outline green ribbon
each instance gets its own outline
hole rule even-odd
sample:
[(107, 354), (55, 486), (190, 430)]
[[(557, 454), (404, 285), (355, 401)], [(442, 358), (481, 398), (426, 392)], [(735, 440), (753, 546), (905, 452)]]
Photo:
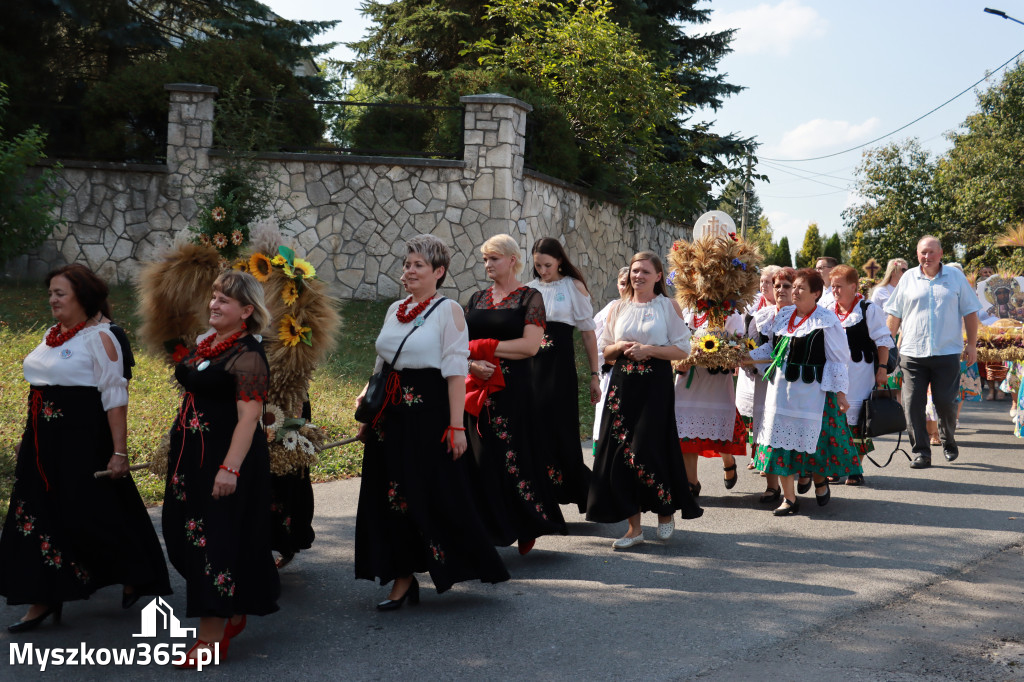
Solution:
[(692, 381), (695, 374), (695, 366), (691, 366), (689, 370), (686, 384), (686, 388), (689, 389), (691, 386)]
[(783, 336), (782, 340), (774, 349), (772, 355), (772, 361), (766, 370), (761, 380), (770, 382), (776, 369), (781, 366), (785, 359), (791, 337), (787, 336)]

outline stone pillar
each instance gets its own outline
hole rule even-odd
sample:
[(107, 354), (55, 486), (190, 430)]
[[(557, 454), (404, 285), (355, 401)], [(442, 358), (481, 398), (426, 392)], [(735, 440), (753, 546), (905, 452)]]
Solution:
[(170, 98), (168, 121), (167, 154), (166, 162), (168, 170), (167, 191), (170, 199), (180, 201), (180, 211), (186, 221), (191, 220), (197, 212), (197, 205), (194, 198), (195, 188), (203, 181), (203, 174), (209, 167), (209, 152), (213, 145), (214, 103), (219, 90), (216, 86), (185, 83), (164, 84)]
[(525, 223), (522, 219), (523, 187), (523, 169), (525, 146), (526, 118), (533, 106), (512, 97), (494, 93), (461, 97), (460, 101), (465, 105), (465, 127), (464, 138), (465, 184), (471, 185), (470, 208), (487, 217), (481, 225), (484, 240), (499, 233), (512, 234), (522, 244), (522, 236), (525, 232)]

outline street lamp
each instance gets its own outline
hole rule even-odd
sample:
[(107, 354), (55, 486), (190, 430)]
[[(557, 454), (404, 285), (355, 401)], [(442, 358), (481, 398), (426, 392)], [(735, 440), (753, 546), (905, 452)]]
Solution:
[(1024, 21), (1021, 21), (1008, 15), (1003, 11), (985, 7), (984, 12), (995, 15), (1014, 22), (1024, 25)]

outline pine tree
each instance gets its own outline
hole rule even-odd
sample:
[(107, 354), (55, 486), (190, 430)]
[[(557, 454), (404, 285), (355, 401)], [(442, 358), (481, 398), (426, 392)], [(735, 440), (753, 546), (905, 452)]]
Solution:
[(771, 264), (786, 267), (793, 267), (793, 261), (788, 237), (784, 236), (779, 240), (778, 244), (771, 255), (770, 259), (766, 258), (766, 264)]
[(843, 263), (842, 244), (838, 233), (833, 233), (826, 241), (821, 255), (828, 256), (835, 258), (837, 262)]
[(823, 253), (823, 244), (820, 235), (817, 223), (810, 223), (804, 237), (803, 245), (796, 255), (796, 268), (813, 267), (816, 261)]

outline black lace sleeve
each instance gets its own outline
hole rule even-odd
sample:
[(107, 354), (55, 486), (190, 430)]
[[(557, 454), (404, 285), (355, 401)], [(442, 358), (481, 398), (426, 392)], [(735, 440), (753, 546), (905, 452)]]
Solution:
[(123, 375), (125, 379), (130, 381), (133, 375), (132, 368), (136, 364), (133, 352), (131, 348), (129, 340), (125, 331), (118, 325), (111, 323), (109, 327), (111, 332), (120, 345), (123, 364)]
[(476, 308), (480, 299), (484, 292), (479, 290), (473, 294), (464, 310), (467, 312)]
[(255, 344), (239, 352), (227, 362), (226, 370), (235, 377), (235, 393), (237, 401), (251, 401), (266, 402), (269, 388), (269, 368), (263, 349)]
[(522, 305), (526, 308), (525, 317), (525, 324), (529, 325), (532, 324), (540, 327), (546, 330), (546, 311), (543, 300), (542, 294), (537, 290), (529, 288), (523, 300)]

